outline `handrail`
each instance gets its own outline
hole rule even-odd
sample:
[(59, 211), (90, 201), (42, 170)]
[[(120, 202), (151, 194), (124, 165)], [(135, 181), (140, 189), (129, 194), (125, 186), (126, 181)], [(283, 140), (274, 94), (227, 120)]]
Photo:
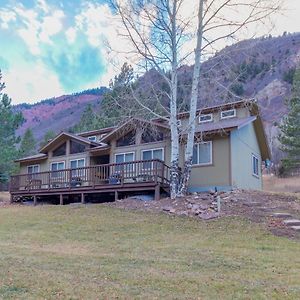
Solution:
[(151, 182), (168, 184), (170, 169), (162, 160), (156, 159), (150, 160), (142, 160), (129, 162), (94, 165), (71, 169), (73, 168), (51, 171), (47, 171), (29, 174), (21, 174), (11, 176), (10, 192), (25, 190), (50, 190), (58, 188), (67, 188), (71, 189), (80, 186), (92, 186), (110, 184), (119, 184), (123, 185), (127, 183)]

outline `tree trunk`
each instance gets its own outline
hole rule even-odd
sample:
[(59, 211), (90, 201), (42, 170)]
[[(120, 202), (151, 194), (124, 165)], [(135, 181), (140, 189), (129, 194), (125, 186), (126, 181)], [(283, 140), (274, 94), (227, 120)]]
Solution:
[(198, 90), (199, 90), (198, 86), (200, 77), (201, 59), (202, 51), (203, 25), (204, 0), (199, 0), (198, 21), (197, 39), (197, 43), (195, 51), (195, 61), (193, 73), (192, 90), (191, 95), (189, 117), (188, 132), (187, 141), (185, 149), (185, 159), (182, 177), (181, 185), (179, 191), (179, 195), (183, 196), (187, 194), (188, 185), (190, 177), (192, 164), (195, 130), (196, 114), (197, 108)]
[(172, 34), (172, 60), (171, 83), (170, 117), (171, 143), (171, 163), (170, 186), (171, 198), (174, 199), (178, 196), (179, 184), (180, 184), (179, 167), (179, 137), (177, 119), (177, 93), (178, 79), (177, 74), (178, 70), (177, 53), (176, 24), (177, 2), (173, 1), (171, 20), (172, 28), (171, 30)]

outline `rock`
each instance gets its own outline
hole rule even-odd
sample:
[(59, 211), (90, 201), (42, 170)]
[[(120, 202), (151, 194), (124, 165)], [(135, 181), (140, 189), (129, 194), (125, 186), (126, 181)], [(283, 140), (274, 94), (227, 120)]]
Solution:
[(188, 212), (184, 211), (179, 211), (175, 213), (177, 214), (175, 215), (182, 216), (188, 216)]
[(284, 220), (283, 223), (288, 226), (300, 226), (300, 220), (296, 219), (290, 219), (288, 220)]
[(298, 231), (300, 231), (300, 226), (291, 226), (292, 229)]
[(200, 204), (199, 207), (201, 210), (205, 210), (209, 209), (210, 206), (206, 204)]
[(273, 217), (282, 218), (287, 218), (292, 217), (292, 215), (288, 213), (284, 212), (277, 212), (272, 214)]
[(173, 214), (174, 213), (177, 211), (173, 208), (172, 208), (168, 211)]
[(208, 220), (216, 218), (220, 215), (219, 214), (215, 212), (210, 212), (208, 213), (200, 214), (199, 217), (203, 220)]
[(193, 206), (193, 204), (189, 203), (187, 206), (188, 209), (191, 209)]
[(172, 207), (168, 206), (164, 207), (163, 206), (163, 211), (169, 212), (172, 208), (173, 209)]

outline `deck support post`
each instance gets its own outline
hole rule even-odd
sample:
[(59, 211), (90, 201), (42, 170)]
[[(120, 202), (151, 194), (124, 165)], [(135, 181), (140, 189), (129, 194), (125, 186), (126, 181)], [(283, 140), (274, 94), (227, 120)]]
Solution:
[(10, 195), (10, 203), (11, 205), (14, 201), (14, 197), (11, 193)]
[(155, 187), (155, 197), (154, 197), (156, 201), (159, 200), (160, 200), (160, 186), (158, 183)]
[(36, 206), (37, 204), (37, 197), (35, 194), (33, 197), (33, 205)]
[(60, 205), (61, 205), (65, 204), (63, 202), (63, 195), (62, 194), (58, 195), (60, 196)]
[(115, 201), (119, 200), (118, 199), (118, 191), (115, 191)]
[(81, 203), (84, 204), (85, 204), (85, 194), (83, 193), (81, 193)]

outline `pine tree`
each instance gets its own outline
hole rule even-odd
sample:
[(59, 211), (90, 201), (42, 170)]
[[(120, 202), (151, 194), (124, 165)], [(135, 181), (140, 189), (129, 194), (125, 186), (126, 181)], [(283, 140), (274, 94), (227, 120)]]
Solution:
[(12, 109), (11, 103), (11, 99), (5, 94), (1, 93), (4, 88), (4, 83), (1, 82), (2, 76), (0, 70), (0, 175), (1, 181), (7, 180), (9, 176), (13, 173), (16, 167), (14, 161), (18, 155), (18, 151), (16, 145), (20, 142), (20, 138), (16, 136), (16, 131), (23, 122), (23, 117), (21, 113), (14, 113)]
[(19, 150), (19, 155), (20, 157), (24, 157), (32, 155), (35, 153), (36, 143), (36, 141), (30, 128), (28, 128), (25, 132), (24, 136), (23, 136)]
[(56, 133), (52, 130), (50, 130), (46, 132), (42, 141), (40, 142), (39, 147), (41, 148), (43, 147), (51, 140), (56, 136)]
[(88, 104), (84, 111), (78, 124), (76, 124), (72, 129), (71, 127), (70, 131), (76, 133), (94, 130), (105, 127), (104, 126), (104, 125), (100, 118), (94, 110), (91, 104)]
[(300, 69), (297, 69), (294, 75), (293, 82), (292, 94), (291, 98), (287, 101), (287, 105), (289, 109), (288, 115), (283, 119), (283, 123), (280, 127), (281, 133), (279, 136), (279, 140), (282, 145), (281, 149), (285, 152), (286, 156), (282, 161), (282, 165), (286, 170), (294, 168), (298, 166), (300, 167)]

